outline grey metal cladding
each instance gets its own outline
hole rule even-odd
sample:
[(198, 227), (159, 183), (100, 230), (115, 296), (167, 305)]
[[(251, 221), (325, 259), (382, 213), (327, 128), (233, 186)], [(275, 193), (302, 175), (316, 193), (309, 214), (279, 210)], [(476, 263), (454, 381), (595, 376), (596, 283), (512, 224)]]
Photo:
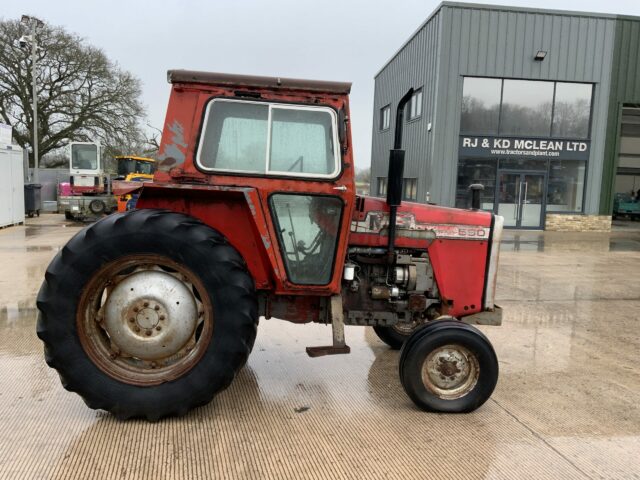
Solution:
[[(613, 44), (615, 33), (615, 16), (451, 3), (444, 2), (433, 16), (383, 69), (376, 78), (375, 109), (400, 97), (410, 81), (415, 86), (428, 83), (435, 96), (427, 98), (420, 128), (424, 136), (413, 134), (406, 142), (408, 163), (407, 178), (411, 170), (420, 172), (419, 200), (424, 202), (424, 192), (429, 191), (433, 200), (444, 205), (454, 205), (457, 168), (459, 127), (463, 76), (506, 77), (595, 83), (590, 160), (588, 171), (585, 209), (586, 213), (597, 213), (602, 165)], [(386, 152), (391, 144), (391, 138), (377, 132), (375, 123), (372, 153), (372, 176), (385, 176)], [(436, 24), (440, 32), (432, 43), (427, 44), (427, 33)], [(535, 62), (532, 58), (539, 49), (549, 52), (543, 62)], [(426, 136), (428, 122), (433, 122), (433, 131)], [(420, 158), (424, 159), (420, 167), (414, 164)]]
[[(428, 188), (425, 181), (430, 168), (428, 164), (432, 157), (430, 153), (432, 148), (432, 134), (427, 131), (428, 124), (432, 119), (436, 108), (440, 25), (440, 12), (435, 12), (406, 45), (390, 60), (385, 68), (376, 75), (374, 97), (374, 115), (372, 141), (372, 157), (371, 186), (373, 194), (377, 193), (376, 177), (386, 177), (388, 165), (388, 153), (393, 145), (393, 129), (395, 125), (397, 104), (399, 100), (409, 88), (423, 88), (423, 97), (422, 114), (420, 118), (405, 124), (403, 135), (403, 147), (406, 151), (404, 177), (409, 178), (418, 178), (418, 199), (423, 201)], [(391, 104), (391, 128), (385, 131), (379, 131), (379, 114), (381, 107)]]

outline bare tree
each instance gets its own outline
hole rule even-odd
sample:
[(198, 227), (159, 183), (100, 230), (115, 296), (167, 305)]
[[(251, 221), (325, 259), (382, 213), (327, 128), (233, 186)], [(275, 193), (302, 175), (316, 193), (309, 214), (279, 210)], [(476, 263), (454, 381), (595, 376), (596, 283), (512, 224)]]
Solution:
[[(80, 37), (66, 32), (61, 28), (45, 24), (38, 32), (37, 38), (39, 47), (37, 63), (38, 71), (37, 75), (39, 154), (43, 156), (64, 146), (70, 141), (101, 141), (109, 155), (145, 141), (139, 122), (144, 113), (144, 109), (140, 101), (141, 85), (139, 80), (108, 59), (102, 50), (85, 44)], [(33, 127), (31, 62), (28, 50), (20, 47), (17, 40), (23, 35), (30, 33), (17, 20), (0, 21), (0, 117), (0, 121), (13, 127), (15, 140), (23, 148), (31, 147)]]
[(370, 181), (370, 167), (366, 167), (368, 168), (356, 169), (356, 173), (355, 178), (357, 182), (365, 183), (369, 183)]

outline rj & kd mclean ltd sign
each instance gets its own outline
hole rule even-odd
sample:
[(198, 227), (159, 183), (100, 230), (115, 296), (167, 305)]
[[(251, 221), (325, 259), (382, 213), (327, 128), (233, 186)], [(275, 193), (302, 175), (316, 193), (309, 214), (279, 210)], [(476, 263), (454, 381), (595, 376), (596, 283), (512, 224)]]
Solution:
[(460, 136), (459, 143), (459, 155), (477, 157), (497, 157), (548, 158), (563, 160), (589, 160), (590, 142), (583, 140), (504, 137), (492, 137)]

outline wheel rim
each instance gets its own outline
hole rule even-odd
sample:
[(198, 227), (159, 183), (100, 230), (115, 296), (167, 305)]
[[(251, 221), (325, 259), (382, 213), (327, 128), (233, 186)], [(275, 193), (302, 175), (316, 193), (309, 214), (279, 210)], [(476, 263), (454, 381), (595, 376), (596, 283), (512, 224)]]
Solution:
[(409, 322), (399, 322), (390, 327), (399, 334), (405, 336), (410, 336), (417, 327), (419, 326), (419, 322), (415, 321)]
[(427, 355), (422, 370), (422, 379), (425, 386), (434, 394), (441, 398), (450, 400), (462, 397), (469, 393), (477, 383), (480, 371), (479, 364), (476, 356), (464, 346), (456, 344), (448, 344), (435, 349)]
[(177, 379), (196, 365), (206, 350), (212, 338), (213, 328), (212, 306), (205, 289), (198, 277), (189, 269), (166, 257), (158, 255), (140, 254), (121, 257), (105, 265), (95, 273), (82, 292), (77, 313), (77, 326), (81, 344), (93, 363), (106, 374), (124, 383), (143, 386), (150, 386)]

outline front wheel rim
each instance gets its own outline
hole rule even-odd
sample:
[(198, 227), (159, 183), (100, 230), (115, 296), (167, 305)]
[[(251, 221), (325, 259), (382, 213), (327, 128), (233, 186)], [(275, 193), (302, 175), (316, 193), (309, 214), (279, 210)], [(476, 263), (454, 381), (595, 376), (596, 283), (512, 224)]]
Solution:
[(97, 270), (83, 290), (79, 302), (76, 321), (80, 341), (83, 348), (93, 363), (106, 374), (120, 382), (140, 386), (152, 386), (180, 378), (197, 364), (209, 346), (213, 333), (213, 308), (207, 292), (198, 276), (189, 269), (165, 256), (152, 254), (139, 254), (120, 257)]
[(422, 368), (422, 379), (425, 386), (430, 392), (442, 399), (451, 400), (463, 397), (474, 389), (478, 381), (480, 373), (479, 363), (476, 355), (463, 345), (455, 344), (448, 344), (436, 348), (427, 355)]

